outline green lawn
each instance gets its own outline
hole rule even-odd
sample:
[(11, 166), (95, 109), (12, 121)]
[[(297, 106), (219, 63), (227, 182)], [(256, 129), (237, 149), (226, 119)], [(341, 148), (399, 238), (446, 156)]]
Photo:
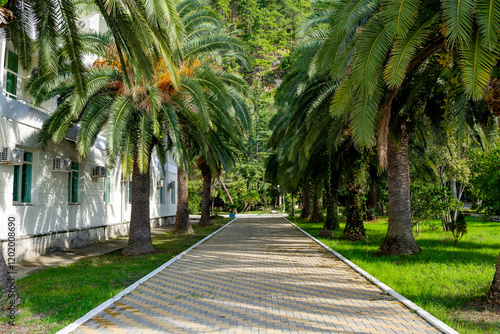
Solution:
[[(87, 258), (70, 265), (47, 269), (29, 276), (17, 282), (23, 301), (18, 309), (22, 312), (16, 317), (16, 327), (0, 325), (0, 333), (54, 333), (72, 322), (158, 267), (230, 221), (231, 219), (226, 218), (216, 220), (213, 226), (202, 228), (194, 227), (196, 234), (188, 236), (180, 236), (169, 233), (155, 237), (152, 242), (158, 250), (156, 254), (132, 257), (122, 256), (120, 250), (105, 255)], [(3, 324), (6, 319), (0, 319)]]
[[(500, 333), (500, 309), (495, 312), (481, 310), (485, 301), (485, 296), (492, 280), (500, 249), (500, 222), (482, 222), (480, 218), (467, 217), (468, 233), (454, 247), (451, 232), (444, 232), (439, 229), (440, 223), (436, 221), (433, 228), (424, 226), (421, 234), (416, 239), (423, 251), (416, 255), (405, 257), (392, 257), (379, 256), (378, 249), (385, 235), (387, 227), (387, 219), (380, 219), (376, 222), (365, 224), (368, 237), (365, 241), (350, 242), (339, 239), (343, 230), (335, 231), (333, 240), (318, 238), (323, 242), (381, 281), (417, 304), (461, 333)], [(291, 220), (312, 235), (316, 237), (323, 224), (312, 224), (296, 218)]]

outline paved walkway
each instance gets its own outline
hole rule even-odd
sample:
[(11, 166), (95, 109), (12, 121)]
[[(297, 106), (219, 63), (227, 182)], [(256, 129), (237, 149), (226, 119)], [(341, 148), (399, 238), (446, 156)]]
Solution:
[(187, 254), (127, 295), (76, 329), (74, 333), (293, 333), (440, 333), (436, 328), (392, 298), (281, 218), (255, 218), (238, 220)]

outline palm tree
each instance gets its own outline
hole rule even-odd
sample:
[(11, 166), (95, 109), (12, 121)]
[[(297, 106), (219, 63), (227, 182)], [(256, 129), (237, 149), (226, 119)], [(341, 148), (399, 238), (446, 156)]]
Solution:
[[(154, 250), (150, 236), (149, 209), (149, 163), (154, 147), (162, 163), (169, 147), (175, 148), (179, 166), (178, 183), (178, 218), (176, 222), (177, 231), (188, 232), (179, 227), (185, 218), (184, 195), (186, 179), (185, 164), (187, 138), (203, 138), (206, 132), (208, 117), (207, 109), (212, 99), (205, 92), (222, 84), (209, 64), (202, 64), (198, 59), (209, 59), (218, 52), (230, 50), (243, 51), (236, 40), (217, 34), (218, 26), (212, 23), (215, 19), (207, 15), (207, 11), (195, 1), (186, 1), (179, 4), (180, 14), (183, 18), (193, 20), (185, 24), (185, 35), (182, 46), (185, 56), (183, 63), (178, 74), (181, 79), (180, 89), (176, 89), (174, 78), (169, 65), (161, 58), (155, 61), (155, 71), (152, 80), (146, 75), (136, 69), (135, 63), (127, 61), (123, 67), (115, 40), (110, 41), (105, 49), (101, 49), (100, 59), (86, 74), (89, 83), (86, 95), (82, 96), (74, 89), (68, 94), (60, 98), (65, 101), (49, 118), (43, 128), (40, 139), (44, 143), (50, 138), (56, 141), (61, 140), (63, 135), (72, 126), (79, 123), (80, 127), (77, 143), (80, 154), (86, 156), (99, 132), (104, 129), (107, 133), (108, 157), (113, 164), (119, 152), (124, 174), (132, 173), (133, 179), (138, 180), (132, 184), (132, 210), (129, 243), (124, 252), (132, 254), (146, 253)], [(64, 81), (51, 91), (52, 96), (63, 88), (71, 85)], [(42, 85), (39, 94), (48, 88)], [(219, 105), (225, 101), (219, 100)]]

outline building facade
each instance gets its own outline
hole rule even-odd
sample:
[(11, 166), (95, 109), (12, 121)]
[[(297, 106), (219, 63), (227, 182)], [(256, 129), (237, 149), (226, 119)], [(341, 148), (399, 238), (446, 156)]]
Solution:
[[(8, 240), (7, 217), (12, 214), (16, 219), (16, 261), (32, 258), (55, 248), (68, 249), (128, 233), (131, 209), (131, 188), (133, 180), (124, 176), (118, 163), (112, 169), (106, 158), (106, 143), (104, 137), (98, 137), (88, 157), (83, 160), (79, 158), (75, 143), (77, 128), (73, 128), (59, 144), (50, 143), (42, 151), (37, 142), (37, 136), (45, 119), (56, 107), (56, 101), (48, 101), (38, 108), (32, 105), (24, 87), (33, 70), (24, 72), (19, 64), (18, 56), (10, 43), (3, 38), (0, 42), (0, 60), (1, 64), (0, 83), (2, 90), (0, 97), (0, 217), (4, 217), (0, 224), (0, 241)], [(157, 156), (153, 155), (151, 163), (150, 214), (152, 226), (173, 224), (176, 211), (176, 191), (177, 167), (170, 151), (163, 169)], [(102, 19), (97, 15), (82, 18), (80, 22), (82, 29), (102, 30)], [(2, 242), (5, 251), (7, 242)]]

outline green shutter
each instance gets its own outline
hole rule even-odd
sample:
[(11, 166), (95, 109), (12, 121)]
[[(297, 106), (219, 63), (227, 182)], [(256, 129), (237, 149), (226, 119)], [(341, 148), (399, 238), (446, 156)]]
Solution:
[(68, 202), (71, 202), (71, 183), (72, 173), (68, 173)]
[(31, 201), (31, 194), (32, 172), (32, 165), (30, 164), (26, 164), (22, 165), (22, 179), (21, 198), (21, 202), (24, 203), (30, 203)]
[(160, 190), (160, 203), (164, 203), (164, 187), (161, 187)]
[(9, 72), (8, 71), (6, 78), (7, 80), (6, 85), (6, 89), (7, 93), (14, 95), (8, 97), (14, 98), (14, 97), (16, 94), (17, 96), (17, 76)]
[(24, 152), (24, 161), (28, 162), (32, 162), (32, 155), (34, 155), (30, 152)]
[(18, 56), (14, 53), (10, 51), (8, 51), (7, 60), (7, 69), (15, 73), (18, 73)]
[(13, 201), (17, 202), (19, 199), (19, 166), (15, 165), (14, 168), (14, 176), (13, 195)]
[(72, 201), (73, 203), (77, 203), (78, 201), (78, 184), (79, 178), (78, 180), (79, 174), (78, 172), (72, 172)]
[(110, 203), (110, 179), (109, 174), (110, 176), (109, 170), (106, 170), (105, 184), (105, 188), (104, 201), (106, 203)]
[(7, 69), (15, 73), (7, 72), (7, 73), (6, 80), (7, 78), (6, 87), (6, 91), (14, 96), (17, 95), (17, 83), (18, 63), (18, 56), (9, 50), (6, 59), (7, 65)]

